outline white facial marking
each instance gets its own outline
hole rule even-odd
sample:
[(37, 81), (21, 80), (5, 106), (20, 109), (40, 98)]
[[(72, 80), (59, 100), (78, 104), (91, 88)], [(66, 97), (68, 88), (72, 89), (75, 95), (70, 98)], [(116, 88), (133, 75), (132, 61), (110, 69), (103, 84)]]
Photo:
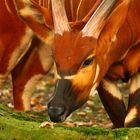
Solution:
[(24, 88), (23, 95), (22, 94), (23, 103), (25, 111), (28, 110), (30, 110), (30, 106), (32, 93), (34, 88), (37, 83), (43, 76), (44, 75), (38, 74), (40, 75), (36, 75), (31, 78), (26, 84)]
[(72, 75), (70, 76), (64, 76), (64, 79), (68, 79), (68, 80), (72, 79), (77, 75)]
[(53, 63), (52, 53), (51, 46), (46, 45), (48, 44), (43, 44), (43, 42), (39, 47), (39, 55), (42, 66), (45, 71), (48, 71)]
[(95, 83), (99, 75), (100, 69), (99, 65), (97, 63), (95, 76), (93, 83), (94, 84)]
[(126, 125), (132, 121), (137, 115), (138, 111), (137, 113), (137, 109), (138, 108), (135, 107), (131, 108), (131, 109), (127, 115), (125, 119), (125, 125)]
[(137, 90), (140, 88), (140, 74), (135, 75), (131, 80), (130, 83), (130, 94), (134, 94), (136, 91)]
[(65, 79), (69, 80), (73, 79), (76, 75), (66, 76), (63, 77), (58, 74), (57, 73), (57, 78), (60, 79)]
[(95, 83), (92, 87), (89, 95), (92, 96), (95, 92), (98, 85), (98, 83)]
[[(99, 75), (100, 69), (99, 65), (97, 63), (95, 76), (93, 83), (94, 85)], [(77, 75), (75, 74), (76, 75), (65, 76), (62, 78), (63, 77), (58, 74), (57, 75), (57, 78), (60, 79), (68, 79), (68, 80), (72, 79)]]
[(19, 46), (17, 46), (15, 50), (12, 52), (11, 58), (10, 58), (8, 67), (7, 71), (10, 72), (21, 59), (27, 51), (29, 48), (31, 43), (32, 37), (33, 34), (31, 30), (27, 27), (25, 33), (25, 34), (22, 38), (19, 44)]
[(116, 84), (107, 80), (104, 79), (103, 81), (103, 85), (104, 87), (108, 92), (110, 94), (115, 98), (120, 99), (118, 100), (122, 100), (122, 96), (120, 91)]

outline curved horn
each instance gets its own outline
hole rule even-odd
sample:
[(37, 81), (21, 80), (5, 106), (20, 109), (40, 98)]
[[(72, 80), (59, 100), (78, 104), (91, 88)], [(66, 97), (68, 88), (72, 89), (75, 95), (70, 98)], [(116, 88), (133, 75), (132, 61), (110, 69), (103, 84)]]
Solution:
[(117, 0), (103, 0), (102, 2), (94, 13), (91, 17), (88, 22), (85, 26), (82, 31), (84, 37), (85, 36), (91, 36), (97, 39), (104, 25), (105, 21), (105, 20), (108, 16), (111, 11), (113, 6), (115, 5), (116, 1)]
[(58, 34), (62, 35), (64, 31), (70, 31), (70, 25), (69, 25), (65, 10), (64, 5), (64, 1), (62, 0), (51, 0), (52, 6), (53, 17), (54, 23), (55, 33)]

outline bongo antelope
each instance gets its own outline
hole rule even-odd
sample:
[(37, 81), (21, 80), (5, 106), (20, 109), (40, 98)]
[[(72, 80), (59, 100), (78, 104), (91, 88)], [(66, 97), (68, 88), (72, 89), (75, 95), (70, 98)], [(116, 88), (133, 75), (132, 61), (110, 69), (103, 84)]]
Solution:
[[(63, 0), (16, 0), (18, 12), (22, 19), (35, 33), (42, 40), (47, 43), (48, 29), (54, 32), (54, 39), (52, 49), (53, 56), (57, 69), (57, 79), (54, 96), (53, 96), (48, 105), (48, 113), (51, 120), (55, 122), (64, 121), (70, 113), (78, 108), (86, 102), (90, 93), (92, 87), (98, 90), (101, 100), (111, 120), (116, 127), (127, 127), (140, 126), (140, 85), (140, 32), (139, 28), (140, 24), (140, 4), (138, 0), (87, 0)], [(130, 87), (129, 86), (130, 92), (128, 108), (126, 109), (119, 89), (116, 84), (117, 79), (121, 79), (124, 81), (129, 81)]]
[(29, 110), (30, 108), (30, 102), (32, 90), (33, 90), (35, 85), (40, 78), (48, 72), (53, 62), (51, 49), (49, 42), (50, 42), (52, 37), (50, 36), (49, 35), (47, 40), (48, 44), (45, 44), (38, 39), (38, 38), (34, 36), (33, 32), (23, 23), (19, 17), (15, 8), (15, 0), (0, 0), (0, 82), (1, 82), (10, 74), (12, 75), (13, 87), (13, 91), (14, 105), (17, 110)]

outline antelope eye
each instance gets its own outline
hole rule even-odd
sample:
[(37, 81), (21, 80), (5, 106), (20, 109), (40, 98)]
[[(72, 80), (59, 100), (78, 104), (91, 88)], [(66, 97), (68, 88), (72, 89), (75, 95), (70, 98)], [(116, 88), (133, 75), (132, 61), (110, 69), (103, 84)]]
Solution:
[(84, 67), (91, 65), (93, 63), (94, 57), (90, 57), (92, 58), (88, 58), (88, 59), (84, 61), (83, 66)]

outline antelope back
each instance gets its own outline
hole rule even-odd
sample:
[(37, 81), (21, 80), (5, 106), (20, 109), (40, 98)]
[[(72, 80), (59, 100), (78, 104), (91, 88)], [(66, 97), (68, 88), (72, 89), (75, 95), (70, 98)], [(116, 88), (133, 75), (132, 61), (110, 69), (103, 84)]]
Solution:
[(2, 75), (6, 75), (10, 72), (20, 59), (22, 55), (26, 52), (29, 47), (28, 43), (29, 44), (30, 43), (32, 35), (33, 35), (32, 31), (20, 20), (14, 5), (14, 0), (1, 0), (0, 3), (0, 68), (0, 74)]

